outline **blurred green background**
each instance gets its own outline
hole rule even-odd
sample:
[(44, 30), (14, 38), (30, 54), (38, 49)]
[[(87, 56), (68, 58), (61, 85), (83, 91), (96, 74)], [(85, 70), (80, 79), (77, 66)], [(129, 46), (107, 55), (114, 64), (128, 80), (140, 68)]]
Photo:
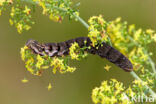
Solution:
[[(71, 63), (71, 66), (75, 66), (78, 68), (74, 73), (60, 74), (53, 75), (50, 70), (45, 72), (41, 77), (29, 75), (31, 74), (25, 70), (24, 64), (21, 60), (20, 53), (20, 48), (24, 45), (27, 40), (31, 38), (37, 40), (41, 42), (58, 42), (81, 36), (87, 36), (87, 29), (83, 25), (78, 22), (70, 21), (66, 18), (61, 24), (49, 20), (47, 16), (43, 16), (39, 7), (33, 15), (33, 17), (36, 23), (30, 31), (25, 32), (21, 35), (18, 34), (15, 28), (10, 26), (8, 21), (9, 17), (9, 11), (6, 11), (0, 18), (0, 104), (92, 104), (91, 95), (92, 89), (99, 85), (104, 80), (108, 80), (111, 78), (115, 78), (124, 83), (126, 87), (130, 84), (133, 79), (131, 75), (118, 68), (106, 60), (101, 58), (97, 56), (89, 55), (89, 57), (80, 61), (75, 61)], [(113, 20), (117, 17), (122, 17), (123, 21), (128, 21), (129, 24), (136, 24), (136, 27), (140, 27), (144, 29), (151, 28), (156, 30), (156, 0), (72, 0), (76, 3), (81, 1), (81, 4), (79, 8), (80, 12), (80, 16), (86, 21), (92, 16), (102, 14), (106, 20)], [(104, 65), (108, 64), (112, 66), (112, 69), (108, 72), (104, 70)], [(49, 82), (52, 82), (53, 89), (49, 92), (46, 87), (47, 87)], [(26, 84), (21, 83), (21, 81), (25, 76), (30, 82)], [(150, 46), (151, 51), (156, 51), (154, 44)], [(156, 55), (154, 55), (153, 58), (155, 61)]]

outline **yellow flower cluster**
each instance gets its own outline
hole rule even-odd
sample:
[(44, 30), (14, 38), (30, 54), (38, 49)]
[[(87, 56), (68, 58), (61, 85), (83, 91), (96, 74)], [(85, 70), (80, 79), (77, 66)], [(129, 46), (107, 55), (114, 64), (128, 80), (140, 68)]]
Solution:
[(80, 49), (80, 48), (78, 44), (79, 43), (74, 42), (70, 48), (69, 49), (69, 53), (71, 57), (71, 59), (74, 59), (79, 60), (79, 54), (78, 56)]
[[(102, 82), (100, 87), (95, 87), (97, 88), (93, 89), (92, 94), (92, 99), (94, 103), (95, 104), (135, 104), (135, 102), (132, 102), (132, 98), (135, 97), (142, 95), (146, 96), (145, 95), (145, 91), (148, 96), (147, 90), (149, 90), (145, 87), (148, 83), (144, 81), (136, 80), (134, 80), (130, 86), (126, 89), (123, 85), (123, 83), (119, 82), (115, 79), (111, 79), (108, 83), (108, 81), (104, 81)], [(143, 100), (145, 100), (144, 98)]]
[(13, 0), (0, 0), (0, 17), (2, 13), (2, 10), (6, 10), (5, 9), (9, 4), (13, 4)]
[(105, 41), (108, 41), (108, 36), (105, 30), (106, 30), (106, 25), (107, 27), (106, 21), (102, 18), (101, 14), (100, 16), (95, 16), (91, 17), (88, 21), (90, 25), (88, 29), (89, 30), (88, 37), (90, 37), (91, 41), (92, 41), (92, 45), (95, 46), (99, 43), (101, 43)]
[(53, 67), (53, 73), (55, 74), (58, 69), (60, 73), (70, 72), (74, 72), (76, 68), (67, 66), (64, 64), (64, 59), (60, 59), (55, 57), (56, 58), (53, 58), (52, 62), (51, 60), (51, 65), (49, 65)]
[(112, 66), (107, 65), (103, 68), (108, 71), (109, 71), (111, 67)]
[(123, 84), (114, 79), (111, 79), (109, 82), (105, 81), (103, 81), (100, 87), (95, 87), (97, 88), (93, 89), (92, 94), (92, 99), (95, 104), (130, 104), (131, 102), (124, 96), (127, 96), (123, 94), (125, 93), (123, 93), (125, 88), (124, 88)]
[(138, 70), (143, 68), (144, 65), (149, 66), (148, 59), (148, 57), (152, 54), (147, 53), (146, 51), (147, 45), (155, 41), (156, 43), (156, 33), (154, 30), (148, 29), (145, 31), (144, 31), (141, 29), (136, 30), (135, 25), (131, 25), (129, 26), (128, 27), (127, 22), (121, 22), (121, 18), (118, 18), (112, 21), (110, 21), (108, 22), (103, 19), (101, 15), (99, 16), (94, 16), (90, 18), (88, 22), (89, 22), (90, 26), (89, 27), (89, 33), (88, 35), (93, 43), (93, 46), (104, 41), (104, 42), (108, 42), (110, 40), (108, 39), (109, 37), (114, 47), (116, 48), (122, 53), (128, 57), (131, 61), (134, 67), (134, 70)]
[(147, 29), (146, 32), (149, 36), (150, 34), (150, 38), (154, 40), (156, 43), (156, 32), (155, 31), (151, 29)]
[(42, 56), (33, 54), (30, 49), (26, 46), (25, 45), (22, 49), (21, 47), (21, 57), (24, 62), (25, 60), (25, 64), (27, 65), (25, 65), (27, 70), (32, 74), (35, 75), (39, 75), (39, 77), (42, 73), (44, 69), (48, 69), (48, 68), (52, 67), (52, 72), (55, 74), (58, 70), (60, 73), (73, 72), (77, 69), (74, 67), (72, 67), (68, 66), (64, 59), (58, 58), (56, 57), (52, 58), (48, 56)]
[[(73, 9), (71, 8), (71, 4), (72, 4), (70, 0), (13, 0), (15, 1), (11, 0), (0, 0), (0, 16), (2, 12), (3, 11), (10, 6), (10, 9), (11, 7), (10, 17), (9, 21), (11, 25), (14, 25), (17, 29), (18, 33), (22, 34), (21, 33), (25, 30), (27, 30), (31, 29), (31, 25), (35, 23), (32, 21), (31, 10), (30, 6), (24, 3), (24, 6), (22, 2), (27, 2), (31, 4), (35, 4), (40, 6), (43, 10), (43, 14), (46, 15), (48, 15), (50, 19), (57, 22), (61, 22), (64, 18), (65, 16), (69, 16), (71, 20), (73, 17), (76, 21), (77, 19), (74, 17), (79, 16), (79, 12), (75, 9)], [(14, 5), (10, 5), (13, 4), (14, 3)]]
[(129, 97), (130, 98), (134, 97), (136, 95), (134, 91), (133, 91), (131, 87), (128, 87), (127, 91), (126, 89), (126, 93)]
[(6, 0), (0, 0), (0, 5), (1, 7)]
[(25, 78), (20, 81), (23, 83), (28, 83), (30, 81)]
[(52, 86), (50, 82), (47, 88), (48, 88), (48, 90), (49, 92), (52, 88)]
[(78, 43), (74, 42), (69, 49), (69, 55), (71, 56), (71, 60), (72, 59), (80, 60), (80, 58), (84, 58), (88, 55), (87, 54), (83, 49), (79, 47)]
[(123, 44), (125, 43), (129, 43), (130, 42), (126, 35), (127, 35), (125, 29), (125, 28), (127, 24), (126, 22), (122, 23), (120, 23), (121, 19), (122, 18), (117, 18), (116, 20), (112, 21), (109, 22), (107, 28), (106, 27), (107, 35), (108, 33), (110, 37), (113, 45), (121, 51), (119, 52), (123, 52), (121, 53), (125, 54), (129, 51), (128, 50), (127, 44)]
[(78, 17), (79, 13), (78, 12), (72, 9), (71, 8), (71, 1), (69, 0), (33, 0), (34, 2), (38, 2), (39, 6), (42, 7), (43, 11), (44, 16), (45, 15), (49, 15), (49, 18), (54, 21), (57, 22), (61, 22), (63, 20), (64, 16), (69, 15), (71, 19), (72, 18), (74, 17), (73, 14), (76, 14)]
[(148, 55), (144, 53), (144, 51), (142, 47), (136, 48), (135, 46), (131, 51), (128, 56), (129, 56), (129, 58), (133, 65), (135, 70), (138, 70), (144, 67), (144, 64), (141, 64), (147, 61), (148, 59)]
[(148, 70), (150, 69), (144, 69), (144, 67), (141, 69), (141, 73), (139, 77), (143, 80), (141, 81), (145, 81), (143, 82), (146, 83), (149, 87), (154, 88), (156, 85), (156, 81), (155, 80), (156, 76), (155, 73), (154, 73), (150, 71)]
[(14, 8), (14, 5), (11, 9), (10, 15), (11, 17), (9, 20), (9, 21), (11, 25), (15, 25), (17, 29), (18, 32), (21, 33), (24, 31), (22, 30), (28, 30), (32, 27), (30, 25), (35, 23), (32, 21), (31, 20), (31, 14), (30, 16), (31, 9), (27, 6), (21, 8), (21, 7), (18, 6), (20, 5), (16, 5)]
[(0, 0), (0, 6), (3, 6), (5, 4), (3, 3), (8, 4), (10, 3), (11, 5), (13, 2), (13, 0)]
[[(145, 87), (147, 84), (148, 83), (140, 80), (134, 80), (131, 86), (129, 86), (129, 87), (125, 92), (129, 98), (129, 99), (133, 99), (131, 98), (139, 96), (141, 95), (144, 95), (145, 97), (145, 94), (148, 95), (147, 92), (148, 89)], [(134, 101), (133, 103), (135, 103)], [(143, 98), (143, 100), (144, 100), (144, 99)]]
[(44, 59), (39, 55), (37, 55), (37, 60), (36, 67), (40, 69), (41, 67), (44, 63)]
[(22, 60), (25, 61), (25, 50), (29, 48), (27, 46), (23, 46), (25, 47), (21, 48), (21, 52), (20, 50)]
[[(120, 87), (122, 90), (117, 91), (117, 93), (122, 92), (122, 94), (124, 93), (130, 99), (135, 96), (144, 95), (146, 91), (147, 94), (148, 92), (148, 88), (144, 86), (148, 86), (153, 89), (156, 84), (155, 79), (155, 73), (152, 72), (148, 69), (152, 68), (150, 64), (149, 63), (149, 58), (152, 53), (149, 53), (147, 50), (148, 44), (150, 44), (152, 42), (156, 42), (156, 33), (154, 30), (148, 29), (145, 31), (144, 31), (141, 29), (136, 29), (134, 24), (129, 26), (128, 27), (127, 22), (121, 22), (121, 18), (117, 18), (116, 20), (107, 22), (105, 20), (105, 24), (107, 24), (104, 29), (105, 33), (110, 39), (114, 47), (127, 56), (131, 61), (135, 70), (137, 70), (141, 71), (139, 77), (142, 79), (140, 80), (134, 80), (131, 86), (129, 86), (127, 90), (121, 87)], [(116, 99), (117, 100), (112, 100), (115, 102), (109, 102), (109, 100), (113, 97), (111, 96), (104, 91), (106, 91), (110, 89), (110, 87), (117, 88), (113, 85), (111, 86), (106, 82), (108, 81), (105, 81), (103, 82), (105, 86), (102, 86), (93, 90), (92, 97), (93, 101), (95, 104), (99, 103), (104, 104), (110, 104), (119, 103), (121, 102)], [(93, 25), (98, 26), (100, 25), (100, 23), (98, 24), (94, 20), (94, 22), (90, 20), (89, 22), (94, 23), (90, 25), (90, 28), (94, 27), (93, 26)], [(94, 38), (90, 37), (93, 42), (94, 40), (94, 43), (101, 43), (97, 41), (96, 42), (96, 38)], [(97, 30), (95, 31), (97, 35), (98, 34), (101, 33), (102, 29), (101, 30)], [(115, 95), (116, 90), (112, 93)], [(105, 67), (105, 69), (109, 69), (109, 67)], [(127, 102), (132, 103), (134, 102), (129, 102), (127, 99)], [(111, 93), (112, 90), (108, 91)], [(103, 101), (103, 98), (105, 102), (101, 102)], [(94, 17), (91, 18), (95, 18), (95, 15)], [(97, 37), (96, 35), (93, 36)], [(101, 16), (98, 17), (101, 18)], [(114, 96), (113, 96), (114, 98), (116, 97)], [(124, 104), (123, 101), (122, 104)]]

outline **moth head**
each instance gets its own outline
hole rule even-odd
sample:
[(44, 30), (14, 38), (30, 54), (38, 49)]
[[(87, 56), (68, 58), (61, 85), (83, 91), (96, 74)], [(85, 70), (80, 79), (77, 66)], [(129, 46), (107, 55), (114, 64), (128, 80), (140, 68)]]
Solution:
[(39, 43), (35, 40), (31, 39), (27, 41), (26, 46), (35, 52), (35, 53), (40, 54), (42, 53), (43, 49), (43, 48), (42, 44)]
[(123, 57), (120, 61), (120, 65), (119, 66), (126, 71), (129, 72), (133, 71), (133, 66), (129, 59), (125, 57)]
[(30, 48), (32, 45), (35, 45), (39, 43), (35, 40), (31, 39), (29, 39), (26, 44), (26, 46)]

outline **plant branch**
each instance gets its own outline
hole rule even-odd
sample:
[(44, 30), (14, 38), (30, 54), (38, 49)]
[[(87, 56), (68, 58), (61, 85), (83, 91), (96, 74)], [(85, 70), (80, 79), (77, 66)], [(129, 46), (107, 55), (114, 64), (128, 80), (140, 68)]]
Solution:
[(89, 27), (89, 26), (79, 15), (78, 17), (75, 13), (73, 14), (78, 21), (88, 29)]

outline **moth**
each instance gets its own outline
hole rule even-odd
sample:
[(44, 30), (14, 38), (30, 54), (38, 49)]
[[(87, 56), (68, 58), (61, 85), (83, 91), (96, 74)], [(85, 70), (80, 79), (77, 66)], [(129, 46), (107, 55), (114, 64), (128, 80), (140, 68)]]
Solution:
[[(83, 48), (84, 46), (89, 47), (91, 47), (84, 50), (91, 54), (97, 55), (101, 57), (101, 58), (105, 58), (122, 69), (127, 72), (129, 72), (133, 70), (133, 66), (129, 59), (117, 50), (114, 48), (110, 46), (106, 43), (102, 42), (104, 43), (101, 44), (94, 47), (93, 48), (92, 43), (89, 37), (79, 37), (77, 38), (68, 40), (63, 42), (55, 43), (43, 43), (41, 44), (36, 41), (31, 39), (27, 41), (26, 46), (30, 49), (36, 54), (38, 54), (42, 56), (47, 55), (51, 57), (57, 56), (58, 57), (69, 55), (69, 49), (74, 42), (77, 42), (80, 47)], [(96, 47), (98, 46), (98, 48)]]

